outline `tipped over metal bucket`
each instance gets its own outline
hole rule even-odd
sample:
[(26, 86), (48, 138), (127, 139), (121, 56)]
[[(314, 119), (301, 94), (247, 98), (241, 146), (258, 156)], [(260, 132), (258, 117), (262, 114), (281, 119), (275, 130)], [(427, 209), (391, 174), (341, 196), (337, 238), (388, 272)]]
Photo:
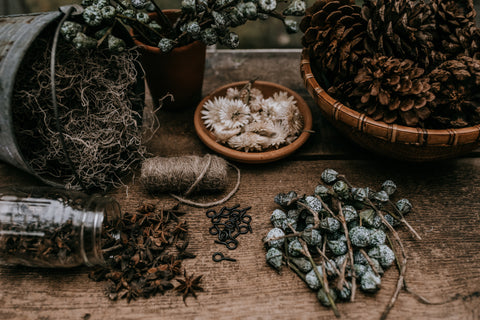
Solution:
[(58, 11), (45, 13), (9, 16), (0, 16), (0, 159), (11, 164), (16, 167), (34, 175), (46, 183), (53, 186), (63, 186), (55, 182), (46, 179), (38, 175), (30, 166), (22, 155), (14, 134), (12, 108), (16, 108), (12, 103), (12, 99), (16, 75), (24, 57), (30, 47), (35, 40), (44, 29), (60, 17), (62, 13)]

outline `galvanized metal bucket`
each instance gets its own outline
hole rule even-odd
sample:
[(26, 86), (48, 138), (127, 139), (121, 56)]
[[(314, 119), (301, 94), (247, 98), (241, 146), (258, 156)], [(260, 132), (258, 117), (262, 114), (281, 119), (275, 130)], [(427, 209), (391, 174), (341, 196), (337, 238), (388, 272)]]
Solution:
[(62, 14), (60, 11), (46, 13), (9, 16), (0, 16), (0, 159), (11, 164), (16, 167), (34, 175), (46, 183), (53, 186), (64, 187), (56, 182), (43, 178), (34, 171), (23, 156), (21, 152), (15, 137), (13, 125), (12, 108), (16, 107), (11, 104), (16, 75), (22, 61), (29, 48), (42, 31), (49, 25), (59, 19)]

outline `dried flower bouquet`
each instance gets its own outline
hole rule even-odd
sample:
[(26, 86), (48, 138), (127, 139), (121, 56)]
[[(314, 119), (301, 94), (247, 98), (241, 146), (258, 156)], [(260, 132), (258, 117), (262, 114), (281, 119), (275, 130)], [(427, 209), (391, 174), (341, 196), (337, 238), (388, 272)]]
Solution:
[(243, 89), (228, 88), (225, 96), (216, 97), (206, 102), (201, 113), (204, 124), (213, 134), (219, 142), (231, 148), (247, 152), (252, 151), (264, 151), (278, 148), (291, 143), (296, 140), (302, 131), (304, 125), (302, 116), (297, 106), (294, 98), (284, 91), (276, 92), (270, 97), (264, 97), (263, 93), (257, 88), (251, 88), (251, 81)]
[[(155, 1), (143, 0), (82, 0), (84, 11), (79, 19), (66, 23), (62, 31), (66, 39), (71, 41), (79, 48), (90, 48), (104, 44), (114, 51), (122, 50), (124, 46), (121, 40), (111, 35), (111, 31), (115, 24), (121, 24), (133, 29), (136, 35), (146, 44), (159, 47), (164, 52), (169, 52), (174, 48), (183, 46), (198, 40), (208, 45), (220, 44), (233, 48), (237, 48), (239, 44), (239, 36), (230, 29), (258, 19), (265, 20), (271, 17), (282, 21), (288, 33), (295, 33), (298, 29), (296, 21), (286, 16), (303, 16), (306, 6), (304, 0), (289, 0), (279, 6), (276, 0), (183, 0), (181, 4), (181, 13), (176, 21), (169, 21)], [(158, 19), (152, 20), (150, 13), (156, 13)]]

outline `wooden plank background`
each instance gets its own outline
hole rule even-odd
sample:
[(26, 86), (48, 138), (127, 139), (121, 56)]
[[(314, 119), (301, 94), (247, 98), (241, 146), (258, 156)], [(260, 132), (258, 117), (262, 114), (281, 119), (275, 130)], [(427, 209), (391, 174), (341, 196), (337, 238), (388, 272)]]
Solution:
[[(24, 268), (0, 268), (0, 319), (257, 319), (333, 319), (333, 312), (317, 303), (314, 293), (294, 274), (285, 268), (280, 275), (266, 265), (262, 239), (271, 227), (268, 217), (277, 206), (272, 200), (277, 193), (293, 190), (300, 194), (310, 194), (319, 182), (321, 172), (326, 168), (333, 168), (346, 175), (354, 185), (377, 188), (386, 179), (393, 179), (398, 185), (398, 196), (409, 198), (416, 209), (407, 218), (424, 240), (414, 240), (404, 228), (398, 229), (409, 258), (406, 279), (411, 289), (435, 302), (456, 296), (457, 300), (441, 305), (426, 305), (418, 302), (412, 295), (402, 292), (388, 319), (480, 319), (480, 162), (474, 153), (464, 158), (433, 163), (416, 164), (400, 162), (371, 155), (342, 138), (321, 117), (303, 87), (299, 71), (300, 54), (298, 50), (260, 51), (209, 51), (204, 88), (205, 93), (225, 83), (261, 76), (261, 80), (271, 81), (286, 85), (300, 93), (305, 97), (315, 115), (314, 135), (299, 152), (288, 158), (271, 164), (257, 165), (238, 164), (242, 174), (240, 189), (227, 205), (251, 206), (253, 233), (241, 236), (237, 250), (229, 251), (214, 243), (214, 237), (208, 233), (210, 222), (203, 209), (180, 206), (187, 212), (186, 219), (190, 226), (191, 248), (198, 258), (185, 261), (184, 265), (188, 273), (203, 274), (204, 292), (199, 293), (198, 299), (188, 298), (186, 307), (180, 297), (171, 292), (148, 299), (111, 302), (103, 295), (103, 284), (88, 280), (88, 268), (77, 268), (70, 270), (48, 270)], [(160, 111), (161, 128), (148, 146), (152, 155), (175, 156), (190, 154), (200, 155), (210, 152), (196, 136), (193, 127), (193, 108), (176, 112)], [(398, 274), (396, 268), (389, 268), (382, 279), (382, 288), (376, 295), (368, 295), (358, 292), (355, 303), (340, 303), (338, 307), (344, 319), (378, 319), (394, 290)], [(150, 196), (134, 178), (123, 187), (110, 193), (120, 201), (124, 211), (131, 211), (143, 203), (154, 203), (168, 207), (176, 203), (166, 195)], [(39, 184), (32, 177), (4, 163), (0, 163), (0, 186)], [(215, 263), (211, 258), (215, 251), (222, 251), (239, 261)], [(200, 201), (212, 201), (224, 195), (205, 195), (194, 198)]]

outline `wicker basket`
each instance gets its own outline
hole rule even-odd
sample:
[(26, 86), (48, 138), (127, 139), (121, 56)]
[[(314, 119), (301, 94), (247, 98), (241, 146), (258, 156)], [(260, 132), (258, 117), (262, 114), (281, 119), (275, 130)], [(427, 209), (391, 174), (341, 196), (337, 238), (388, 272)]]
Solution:
[(376, 153), (401, 160), (420, 162), (452, 158), (468, 153), (480, 145), (480, 125), (465, 128), (437, 130), (410, 127), (376, 121), (369, 117), (347, 107), (327, 94), (325, 90), (318, 84), (312, 72), (308, 53), (305, 48), (302, 53), (301, 65), (300, 67), (305, 86), (324, 115), (336, 128), (353, 141), (363, 147)]

